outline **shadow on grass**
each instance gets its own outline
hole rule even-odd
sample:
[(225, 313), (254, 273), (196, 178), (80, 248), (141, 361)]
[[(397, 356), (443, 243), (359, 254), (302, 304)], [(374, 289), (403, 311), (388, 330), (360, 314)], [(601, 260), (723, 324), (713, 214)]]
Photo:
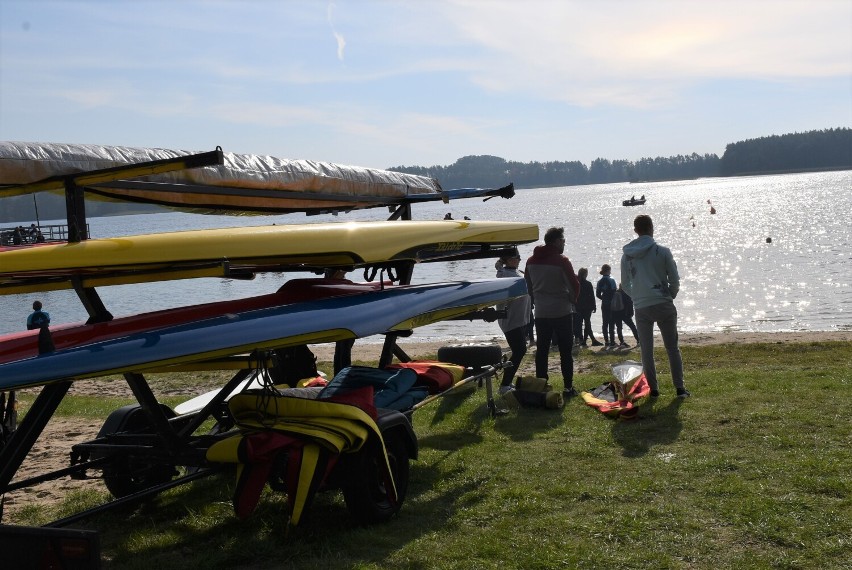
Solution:
[(456, 393), (450, 393), (440, 398), (433, 403), (427, 405), (435, 405), (437, 408), (430, 424), (435, 425), (441, 423), (448, 415), (453, 413), (460, 407), (470, 398), (478, 394), (480, 390), (476, 389), (474, 390), (463, 390)]
[(514, 441), (528, 441), (533, 439), (537, 434), (549, 431), (555, 426), (564, 422), (565, 408), (556, 409), (534, 408), (527, 408), (521, 407), (517, 411), (513, 411), (509, 415), (503, 416), (495, 424), (494, 429)]
[(670, 444), (677, 440), (682, 430), (682, 423), (679, 417), (679, 409), (685, 400), (675, 397), (669, 404), (661, 407), (659, 401), (652, 400), (640, 407), (639, 417), (629, 420), (614, 420), (612, 431), (614, 441), (622, 447), (622, 455), (626, 457), (641, 457), (648, 453), (655, 445)]
[(246, 520), (237, 520), (230, 505), (232, 487), (229, 478), (213, 478), (192, 485), (128, 511), (107, 514), (95, 520), (104, 540), (105, 568), (149, 569), (154, 567), (160, 570), (199, 568), (341, 568), (360, 567), (367, 562), (387, 559), (403, 545), (447, 527), (460, 510), (472, 507), (471, 501), (482, 500), (475, 492), (483, 482), (463, 478), (464, 470), (459, 468), (448, 473), (436, 465), (414, 464), (412, 468), (411, 484), (403, 509), (387, 523), (365, 526), (352, 519), (339, 493), (319, 493), (306, 509), (299, 526), (288, 530), (286, 495), (265, 491), (257, 508)]

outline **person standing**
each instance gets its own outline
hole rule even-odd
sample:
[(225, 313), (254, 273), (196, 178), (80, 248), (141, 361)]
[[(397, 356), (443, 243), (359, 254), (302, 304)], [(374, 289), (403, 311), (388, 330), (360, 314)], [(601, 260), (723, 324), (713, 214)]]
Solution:
[(623, 341), (623, 337), (620, 333), (622, 323), (627, 325), (633, 335), (638, 347), (640, 346), (638, 332), (633, 319), (634, 313), (634, 305), (631, 297), (623, 290), (623, 286), (619, 284), (619, 291), (622, 297), (623, 305), (623, 310), (617, 323), (619, 338), (622, 344), (622, 348), (627, 348), (627, 344)]
[(612, 317), (615, 324), (620, 349), (625, 349), (629, 348), (628, 344), (625, 342), (623, 334), (623, 324), (627, 324), (638, 345), (638, 333), (634, 322), (633, 321), (634, 309), (632, 300), (623, 289), (620, 283), (613, 297), (612, 310)]
[(573, 385), (573, 358), (572, 354), (573, 336), (572, 327), (574, 308), (579, 292), (580, 285), (570, 260), (563, 254), (565, 243), (564, 228), (551, 227), (544, 235), (544, 245), (536, 246), (533, 254), (526, 262), (525, 275), (531, 300), (535, 308), (534, 313), (537, 339), (535, 360), (537, 377), (548, 379), (549, 348), (554, 334), (557, 339), (560, 357), (560, 366), (564, 383), (563, 396), (567, 399), (576, 395)]
[(610, 275), (611, 269), (610, 265), (604, 264), (599, 272), (602, 277), (598, 281), (596, 287), (596, 297), (602, 300), (601, 305), (604, 341), (605, 345), (604, 350), (610, 349), (616, 347), (615, 338), (615, 324), (612, 317), (611, 303), (614, 294), (617, 288), (615, 281)]
[(679, 291), (680, 280), (676, 264), (669, 248), (657, 244), (654, 239), (654, 227), (651, 217), (643, 214), (634, 218), (634, 230), (638, 237), (624, 246), (621, 262), (621, 280), (623, 288), (632, 298), (635, 309), (636, 323), (644, 373), (651, 389), (651, 397), (659, 396), (658, 382), (653, 352), (653, 329), (655, 322), (659, 328), (669, 361), (674, 386), (678, 398), (685, 398), (691, 395), (684, 385), (682, 356), (678, 345), (677, 310), (673, 302)]
[[(504, 369), (504, 373), (499, 392), (502, 396), (513, 389), (512, 382), (527, 351), (527, 329), (531, 308), (531, 303), (528, 294), (510, 301), (501, 307), (506, 310), (506, 317), (498, 320), (498, 324), (504, 334), (511, 352), (510, 359), (512, 366)], [(522, 277), (518, 270), (521, 257), (516, 249), (500, 259), (495, 264), (497, 271), (496, 278), (518, 278)]]
[(50, 321), (50, 314), (42, 310), (43, 306), (42, 302), (37, 300), (33, 302), (32, 309), (33, 307), (33, 311), (27, 318), (26, 325), (28, 330), (40, 329), (49, 325)]
[(600, 346), (603, 344), (594, 338), (591, 322), (591, 315), (597, 311), (596, 301), (594, 287), (587, 279), (588, 273), (588, 269), (584, 267), (579, 269), (577, 274), (580, 285), (580, 290), (577, 303), (577, 314), (575, 318), (580, 321), (580, 326), (582, 330), (580, 334), (580, 345), (584, 347), (587, 346), (587, 340), (591, 339), (592, 346)]

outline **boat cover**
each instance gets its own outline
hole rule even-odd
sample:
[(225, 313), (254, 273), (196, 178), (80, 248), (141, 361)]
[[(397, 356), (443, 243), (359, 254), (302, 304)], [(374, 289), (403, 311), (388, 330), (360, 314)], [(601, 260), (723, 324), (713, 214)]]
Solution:
[[(432, 178), (391, 171), (305, 160), (288, 160), (270, 156), (224, 153), (223, 165), (194, 168), (124, 180), (86, 185), (88, 193), (102, 198), (159, 204), (185, 210), (244, 211), (275, 212), (354, 209), (395, 204), (416, 197), (441, 200), (442, 190), (438, 182)], [(0, 198), (34, 192), (44, 188), (29, 188), (23, 185), (74, 174), (192, 155), (189, 151), (156, 148), (0, 141)]]

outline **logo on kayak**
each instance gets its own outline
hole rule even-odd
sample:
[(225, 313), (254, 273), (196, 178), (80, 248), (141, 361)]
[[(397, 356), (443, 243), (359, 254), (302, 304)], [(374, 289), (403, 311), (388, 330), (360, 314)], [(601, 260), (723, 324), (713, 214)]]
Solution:
[(441, 242), (436, 244), (435, 251), (443, 252), (450, 251), (456, 251), (464, 249), (465, 245), (463, 242)]

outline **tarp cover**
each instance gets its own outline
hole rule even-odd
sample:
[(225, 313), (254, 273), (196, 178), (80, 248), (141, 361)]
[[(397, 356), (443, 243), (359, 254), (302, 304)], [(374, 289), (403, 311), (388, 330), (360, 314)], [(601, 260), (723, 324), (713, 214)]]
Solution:
[[(154, 203), (182, 208), (200, 208), (266, 211), (287, 211), (374, 207), (416, 195), (439, 195), (442, 187), (432, 178), (389, 171), (306, 160), (289, 160), (266, 156), (224, 153), (224, 164), (136, 178), (132, 180), (86, 186), (87, 190), (105, 198)], [(180, 150), (73, 144), (16, 142), (0, 141), (0, 197), (28, 193), (16, 185), (28, 184), (53, 177), (185, 156), (195, 153)]]

